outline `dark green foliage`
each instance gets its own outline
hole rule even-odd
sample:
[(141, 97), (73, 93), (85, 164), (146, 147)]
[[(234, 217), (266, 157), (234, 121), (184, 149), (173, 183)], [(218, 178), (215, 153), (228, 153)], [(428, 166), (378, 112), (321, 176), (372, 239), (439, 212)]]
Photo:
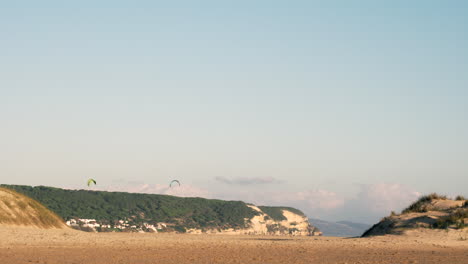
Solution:
[(174, 230), (180, 233), (186, 233), (186, 230), (183, 226), (177, 225), (175, 227), (174, 225)]
[(287, 210), (293, 213), (303, 216), (305, 216), (303, 212), (297, 209), (289, 207), (278, 207), (262, 206), (257, 207), (260, 209), (274, 220), (276, 221), (280, 221), (287, 220), (287, 219), (283, 214), (282, 210)]
[(403, 215), (404, 213), (417, 212), (427, 212), (427, 210), (424, 205), (427, 203), (437, 199), (442, 200), (446, 200), (448, 196), (442, 195), (440, 195), (436, 193), (431, 193), (431, 194), (420, 197), (418, 200), (402, 211)]
[(289, 234), (295, 234), (293, 233), (300, 231), (296, 228), (289, 228), (288, 232), (289, 230)]
[(468, 217), (468, 210), (466, 209), (460, 209), (449, 215), (444, 217), (442, 217), (432, 226), (435, 228), (447, 228), (452, 227), (456, 229), (461, 229), (465, 227), (464, 219)]
[(278, 224), (274, 224), (270, 225), (267, 225), (267, 231), (270, 233), (274, 233), (279, 231), (281, 226)]
[(466, 198), (464, 196), (460, 195), (458, 195), (455, 199), (455, 200), (460, 201), (466, 200)]
[(95, 219), (99, 221), (105, 220), (109, 222), (122, 219), (129, 219), (132, 223), (153, 222), (161, 222), (174, 223), (178, 232), (185, 232), (185, 228), (183, 230), (177, 225), (189, 228), (241, 228), (245, 227), (245, 218), (252, 218), (257, 213), (241, 201), (227, 201), (198, 198), (184, 198), (165, 195), (112, 192), (77, 190), (66, 190), (57, 188), (40, 186), (36, 187), (13, 185), (1, 185), (5, 187), (17, 191), (37, 200), (66, 220), (73, 218), (80, 218)]
[(446, 195), (441, 195), (436, 193), (432, 193), (428, 195), (425, 196), (429, 198), (429, 200), (446, 200), (448, 199)]

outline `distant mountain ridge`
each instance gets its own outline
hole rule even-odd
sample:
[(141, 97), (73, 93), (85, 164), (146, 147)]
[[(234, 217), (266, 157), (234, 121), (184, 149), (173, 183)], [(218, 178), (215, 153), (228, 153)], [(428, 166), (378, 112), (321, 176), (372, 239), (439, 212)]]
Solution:
[(178, 197), (166, 195), (79, 190), (68, 190), (57, 188), (41, 186), (36, 187), (16, 185), (0, 185), (2, 187), (14, 190), (38, 201), (70, 223), (78, 224), (82, 223), (93, 230), (102, 231), (139, 231), (170, 232), (211, 233), (266, 234), (283, 235), (287, 234), (300, 235), (319, 235), (320, 231), (316, 227), (312, 226), (305, 215), (295, 208), (283, 207), (256, 206), (239, 201), (227, 201), (211, 199), (182, 197)]
[(360, 223), (356, 223), (348, 221), (331, 222), (318, 219), (309, 218), (309, 221), (319, 228), (323, 233), (324, 236), (348, 237), (354, 237), (361, 236), (365, 231), (371, 227), (371, 225)]
[(369, 224), (359, 223), (348, 221), (338, 221), (335, 223), (346, 225), (351, 227), (357, 230), (364, 230), (368, 229), (371, 225)]

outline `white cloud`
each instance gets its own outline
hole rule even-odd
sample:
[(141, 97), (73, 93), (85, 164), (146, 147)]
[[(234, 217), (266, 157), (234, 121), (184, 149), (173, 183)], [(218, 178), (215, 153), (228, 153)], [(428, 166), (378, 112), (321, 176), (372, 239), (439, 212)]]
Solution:
[(310, 217), (318, 217), (327, 212), (333, 211), (344, 206), (345, 200), (336, 193), (325, 190), (311, 190), (295, 192), (280, 191), (270, 192), (260, 191), (256, 192), (239, 190), (241, 191), (232, 191), (228, 193), (225, 192), (216, 196), (218, 198), (232, 200), (241, 200), (258, 205), (277, 206), (287, 206), (299, 209), (305, 213)]
[(309, 209), (313, 209), (330, 210), (340, 207), (344, 204), (344, 199), (334, 192), (329, 191), (325, 190), (306, 190), (308, 191), (292, 192), (288, 192), (272, 193), (272, 194), (270, 199), (276, 203), (280, 203), (284, 202), (290, 204), (299, 204), (303, 205)]
[(391, 184), (379, 183), (381, 184), (363, 185), (361, 191), (357, 196), (357, 200), (361, 202), (362, 206), (364, 206), (370, 210), (377, 213), (387, 213), (391, 211), (400, 211), (418, 198), (422, 194), (418, 192), (413, 190), (407, 186), (400, 184)]
[(330, 217), (338, 220), (343, 219), (359, 222), (371, 223), (375, 223), (381, 218), (389, 215), (391, 211), (399, 212), (413, 202), (422, 194), (405, 185), (394, 183), (377, 183), (379, 184), (361, 185), (361, 191), (354, 198), (347, 200), (342, 208), (333, 213)]

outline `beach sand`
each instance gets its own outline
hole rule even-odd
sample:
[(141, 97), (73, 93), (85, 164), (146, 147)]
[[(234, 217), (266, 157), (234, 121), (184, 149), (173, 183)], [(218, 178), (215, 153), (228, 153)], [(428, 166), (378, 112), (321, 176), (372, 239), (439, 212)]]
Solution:
[(415, 233), (410, 236), (383, 236), (366, 238), (302, 237), (255, 236), (225, 235), (202, 235), (151, 233), (89, 233), (67, 229), (42, 229), (27, 227), (0, 226), (0, 264), (40, 263), (49, 264), (86, 263), (90, 264), (123, 263), (141, 264), (150, 263), (254, 263), (272, 264), (277, 263), (346, 263), (374, 264), (381, 263), (445, 263), (468, 264), (468, 240), (464, 240), (464, 234), (458, 234), (460, 238), (455, 233), (448, 237), (442, 230), (429, 236), (425, 233)]

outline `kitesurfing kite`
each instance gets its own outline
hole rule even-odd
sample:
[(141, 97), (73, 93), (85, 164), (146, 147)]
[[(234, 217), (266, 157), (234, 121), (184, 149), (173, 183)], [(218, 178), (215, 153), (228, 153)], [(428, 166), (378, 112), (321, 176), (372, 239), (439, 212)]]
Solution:
[(179, 186), (180, 188), (180, 182), (177, 180), (172, 180), (169, 186), (170, 187), (172, 187), (172, 184), (176, 182)]
[(92, 184), (96, 185), (96, 181), (93, 179), (89, 179), (87, 182), (88, 187), (92, 186), (90, 185)]

